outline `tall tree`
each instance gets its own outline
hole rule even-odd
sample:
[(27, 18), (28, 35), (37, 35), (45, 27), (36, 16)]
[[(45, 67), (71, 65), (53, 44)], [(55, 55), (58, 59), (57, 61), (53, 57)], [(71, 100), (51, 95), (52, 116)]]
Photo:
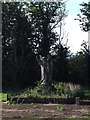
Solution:
[[(11, 2), (13, 3), (7, 3), (3, 4), (3, 30), (3, 65), (5, 62), (8, 69), (8, 70), (6, 70), (3, 66), (4, 70), (5, 70), (10, 72), (5, 72), (11, 74), (12, 74), (12, 79), (18, 80), (16, 79), (22, 79), (22, 77), (21, 76), (25, 74), (24, 72), (29, 70), (31, 64), (33, 66), (35, 58), (36, 55), (36, 57), (41, 69), (41, 85), (49, 87), (52, 83), (53, 62), (53, 56), (58, 55), (58, 51), (63, 48), (59, 40), (59, 36), (58, 35), (54, 30), (57, 26), (63, 19), (66, 16), (65, 5), (62, 1), (60, 2), (33, 2), (27, 3), (23, 2), (19, 3)], [(35, 62), (35, 64), (33, 68), (36, 67), (37, 66)], [(11, 69), (9, 70), (9, 66), (13, 69)], [(27, 79), (25, 78), (23, 77), (23, 79)], [(34, 57), (34, 60), (31, 59), (33, 59)], [(8, 62), (9, 64), (6, 63)], [(34, 76), (36, 75), (31, 75)]]
[(33, 50), (37, 57), (39, 64), (41, 68), (41, 85), (46, 88), (51, 86), (52, 82), (53, 63), (53, 61), (52, 56), (56, 54), (60, 47), (58, 44), (59, 39), (58, 35), (54, 32), (55, 27), (59, 24), (66, 15), (65, 6), (64, 2), (60, 1), (62, 2), (38, 2), (27, 4), (27, 7), (24, 9), (29, 8), (25, 11), (27, 11), (29, 21), (33, 21), (31, 25), (35, 27), (35, 32), (33, 33), (35, 37), (34, 38), (32, 41), (32, 46)]

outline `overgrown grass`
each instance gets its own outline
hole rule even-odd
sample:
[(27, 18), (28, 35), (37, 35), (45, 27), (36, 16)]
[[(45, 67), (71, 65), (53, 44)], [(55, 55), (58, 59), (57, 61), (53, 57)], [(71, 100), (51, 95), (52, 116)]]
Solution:
[[(51, 98), (58, 97), (54, 92), (49, 93), (45, 94), (42, 93), (37, 90), (39, 89), (36, 88), (32, 89), (28, 88), (22, 91), (18, 94), (15, 96), (23, 98), (32, 97), (37, 98), (35, 97), (44, 98)], [(58, 96), (60, 97), (62, 96)]]
[(10, 99), (13, 95), (13, 97), (24, 98), (30, 97), (39, 98), (68, 98), (70, 97), (75, 98), (76, 96), (79, 97), (81, 98), (79, 99), (83, 98), (90, 97), (90, 87), (89, 89), (85, 87), (80, 87), (82, 86), (74, 84), (70, 83), (67, 83), (59, 82), (61, 83), (57, 83), (53, 85), (55, 90), (53, 91), (48, 93), (44, 93), (38, 89), (38, 86), (32, 89), (33, 88), (28, 87), (27, 89), (21, 90), (9, 91), (11, 90), (7, 91), (7, 93), (6, 95), (5, 93), (1, 94), (0, 95), (0, 100), (7, 101), (7, 95), (8, 93), (8, 95)]
[(60, 82), (62, 83), (57, 83), (53, 85), (55, 89), (54, 91), (48, 93), (44, 93), (37, 88), (39, 87), (37, 87), (33, 89), (29, 88), (25, 89), (23, 91), (17, 92), (19, 93), (15, 95), (18, 97), (25, 98), (29, 97), (33, 97), (46, 98), (61, 98), (74, 97), (79, 96), (80, 97), (84, 97), (85, 92), (84, 94), (82, 87), (81, 89), (80, 85), (78, 85), (70, 83), (64, 83)]
[(81, 86), (79, 84), (65, 83), (61, 83), (63, 82), (56, 84), (55, 83), (56, 93), (57, 94), (60, 96), (69, 97), (75, 97), (79, 96), (82, 97), (83, 96), (83, 92)]

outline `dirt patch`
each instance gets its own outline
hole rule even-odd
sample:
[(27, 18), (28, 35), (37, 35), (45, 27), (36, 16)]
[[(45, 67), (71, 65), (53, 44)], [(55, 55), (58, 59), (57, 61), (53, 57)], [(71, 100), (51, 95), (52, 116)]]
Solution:
[(54, 104), (21, 104), (11, 105), (3, 104), (2, 107), (2, 117), (5, 118), (29, 118), (33, 117), (44, 118), (90, 118), (89, 111), (90, 113), (90, 107), (89, 105), (85, 106), (77, 105), (79, 106), (75, 105), (70, 105)]

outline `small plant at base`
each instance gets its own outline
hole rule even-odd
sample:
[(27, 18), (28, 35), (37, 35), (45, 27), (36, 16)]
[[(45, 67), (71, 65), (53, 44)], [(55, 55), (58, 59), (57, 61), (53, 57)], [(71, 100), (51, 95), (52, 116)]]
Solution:
[(65, 110), (65, 107), (63, 106), (57, 106), (57, 110)]
[(90, 110), (88, 113), (89, 117), (90, 115)]

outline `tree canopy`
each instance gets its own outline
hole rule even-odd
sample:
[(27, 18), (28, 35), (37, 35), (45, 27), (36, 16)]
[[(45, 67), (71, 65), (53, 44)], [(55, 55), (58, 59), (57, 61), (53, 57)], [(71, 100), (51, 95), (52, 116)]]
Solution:
[[(83, 49), (74, 56), (69, 56), (69, 51), (67, 47), (62, 44), (59, 38), (60, 37), (54, 29), (58, 26), (59, 26), (62, 21), (66, 15), (66, 11), (64, 2), (60, 1), (62, 2), (32, 2), (28, 3), (24, 2), (20, 2), (2, 3), (2, 36), (3, 34), (2, 43), (2, 66), (3, 86), (6, 87), (24, 87), (32, 85), (35, 86), (40, 79), (40, 73), (44, 74), (44, 77), (41, 76), (42, 80), (45, 79), (45, 75), (44, 72), (48, 73), (46, 78), (50, 78), (48, 77), (52, 76), (52, 80), (56, 82), (57, 81), (70, 82), (83, 84), (88, 83), (88, 79), (87, 77), (88, 71), (87, 71), (89, 60), (90, 62), (89, 55), (89, 51), (86, 43), (84, 41), (82, 45)], [(87, 12), (85, 7), (86, 5), (87, 4), (83, 3), (84, 9), (80, 10), (82, 15), (83, 13), (84, 17), (79, 15), (79, 20), (81, 24), (81, 28), (85, 31), (88, 31), (89, 27), (89, 20), (87, 20), (87, 16), (89, 13)], [(52, 75), (51, 75), (48, 71), (52, 72), (53, 71)], [(88, 28), (87, 26), (86, 22), (87, 24), (88, 22)], [(41, 67), (41, 72), (40, 70)]]
[[(20, 84), (20, 82), (17, 83), (17, 80), (22, 81), (22, 84), (26, 84), (30, 83), (30, 84), (40, 79), (40, 69), (37, 62), (36, 57), (37, 55), (37, 57), (40, 55), (44, 57), (48, 57), (48, 55), (53, 56), (51, 55), (56, 55), (60, 56), (58, 57), (59, 59), (61, 54), (63, 57), (62, 62), (65, 56), (64, 55), (68, 53), (64, 51), (65, 51), (63, 45), (60, 44), (59, 40), (59, 36), (55, 31), (54, 33), (54, 28), (59, 24), (66, 15), (64, 3), (62, 2), (57, 3), (53, 2), (48, 3), (50, 2), (43, 3), (45, 2), (26, 3), (12, 2), (10, 3), (3, 3), (2, 6), (2, 19), (3, 27), (2, 25), (3, 40), (2, 38), (3, 52), (3, 83), (5, 86), (7, 82), (5, 81), (9, 81), (7, 85), (10, 84)], [(63, 69), (63, 64), (61, 64)], [(63, 52), (63, 56), (62, 53), (62, 51)]]
[(90, 2), (86, 3), (87, 2), (83, 2), (83, 3), (79, 5), (83, 7), (80, 9), (81, 14), (78, 14), (79, 18), (78, 20), (80, 21), (80, 25), (82, 30), (87, 31), (89, 31), (90, 29)]

